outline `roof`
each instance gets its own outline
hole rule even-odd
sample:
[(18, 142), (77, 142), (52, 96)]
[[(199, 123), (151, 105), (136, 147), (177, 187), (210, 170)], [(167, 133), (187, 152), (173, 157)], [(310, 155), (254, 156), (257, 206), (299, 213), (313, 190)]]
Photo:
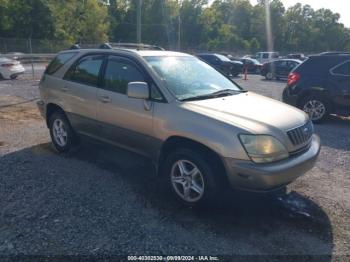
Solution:
[(171, 51), (167, 51), (143, 50), (130, 50), (144, 57), (149, 56), (187, 56), (187, 57), (191, 56), (191, 55), (184, 53)]
[(296, 59), (283, 58), (285, 59), (277, 59), (270, 62), (283, 61), (292, 61), (300, 63), (303, 61)]
[(215, 55), (213, 56), (220, 54), (218, 53), (213, 53), (208, 52), (204, 53), (198, 53), (194, 54), (197, 56), (204, 55)]
[(171, 51), (157, 50), (139, 50), (133, 49), (123, 48), (103, 49), (96, 48), (92, 49), (75, 49), (65, 50), (61, 52), (77, 52), (88, 53), (92, 52), (97, 53), (104, 53), (108, 52), (113, 54), (114, 53), (121, 52), (128, 53), (137, 54), (143, 57), (152, 56), (177, 56), (190, 57), (191, 55), (184, 53)]

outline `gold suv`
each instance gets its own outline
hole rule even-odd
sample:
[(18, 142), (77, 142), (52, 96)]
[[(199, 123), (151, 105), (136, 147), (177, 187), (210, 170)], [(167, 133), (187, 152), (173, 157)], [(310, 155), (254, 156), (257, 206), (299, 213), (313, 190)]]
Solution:
[(157, 174), (165, 176), (175, 196), (187, 205), (194, 205), (202, 203), (220, 194), (223, 186), (228, 185), (238, 190), (265, 191), (276, 190), (288, 184), (313, 167), (320, 150), (320, 140), (314, 133), (313, 126), (306, 114), (300, 110), (283, 103), (245, 90), (207, 64), (195, 57), (184, 53), (165, 51), (112, 48), (108, 49), (80, 49), (64, 51), (58, 54), (47, 68), (40, 83), (41, 100), (37, 104), (48, 125), (54, 147), (60, 152), (68, 151), (76, 144), (78, 136), (86, 136), (139, 153), (151, 159), (157, 168)]

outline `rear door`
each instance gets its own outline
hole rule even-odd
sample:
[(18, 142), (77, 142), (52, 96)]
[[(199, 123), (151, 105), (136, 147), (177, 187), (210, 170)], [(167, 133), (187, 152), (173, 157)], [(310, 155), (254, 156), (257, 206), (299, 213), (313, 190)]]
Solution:
[(333, 78), (336, 83), (335, 97), (333, 102), (335, 103), (340, 110), (343, 110), (347, 112), (350, 112), (350, 60), (345, 62), (344, 62), (336, 66), (330, 71), (333, 76)]
[(101, 139), (106, 140), (110, 142), (145, 155), (150, 155), (152, 151), (153, 133), (153, 102), (140, 99), (131, 98), (127, 96), (127, 86), (129, 82), (147, 82), (147, 78), (139, 66), (131, 60), (127, 58), (114, 55), (110, 55), (107, 59), (104, 72), (103, 82), (101, 87), (98, 91), (97, 117), (99, 122), (99, 126), (101, 131)]
[(277, 66), (276, 67), (276, 76), (281, 77), (286, 77), (289, 73), (289, 68), (288, 61), (283, 60), (281, 61), (276, 62)]
[(96, 123), (97, 103), (97, 93), (100, 75), (102, 66), (105, 56), (98, 54), (86, 55), (79, 59), (67, 72), (64, 77), (64, 82), (62, 88), (62, 92), (65, 93), (65, 109), (69, 119), (73, 127), (77, 132), (88, 135), (96, 135), (97, 133)]

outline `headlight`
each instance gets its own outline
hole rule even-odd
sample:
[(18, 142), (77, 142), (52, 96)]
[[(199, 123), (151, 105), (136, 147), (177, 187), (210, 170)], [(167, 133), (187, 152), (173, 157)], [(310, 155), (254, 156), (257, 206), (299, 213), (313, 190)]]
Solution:
[(284, 145), (272, 136), (266, 135), (246, 135), (240, 134), (239, 138), (248, 155), (254, 162), (259, 163), (265, 163), (272, 162), (283, 159), (287, 158), (289, 155)]

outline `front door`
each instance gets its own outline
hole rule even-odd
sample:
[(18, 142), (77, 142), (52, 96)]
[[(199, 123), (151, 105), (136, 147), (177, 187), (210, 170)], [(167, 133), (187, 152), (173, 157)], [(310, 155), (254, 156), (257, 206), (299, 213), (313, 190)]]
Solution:
[(144, 155), (151, 155), (152, 151), (153, 133), (153, 106), (152, 102), (140, 99), (131, 98), (127, 96), (127, 86), (129, 82), (145, 82), (146, 78), (138, 66), (133, 62), (126, 58), (112, 55), (107, 58), (102, 86), (98, 91), (97, 119), (98, 119), (101, 132), (101, 138), (119, 146), (135, 151)]

